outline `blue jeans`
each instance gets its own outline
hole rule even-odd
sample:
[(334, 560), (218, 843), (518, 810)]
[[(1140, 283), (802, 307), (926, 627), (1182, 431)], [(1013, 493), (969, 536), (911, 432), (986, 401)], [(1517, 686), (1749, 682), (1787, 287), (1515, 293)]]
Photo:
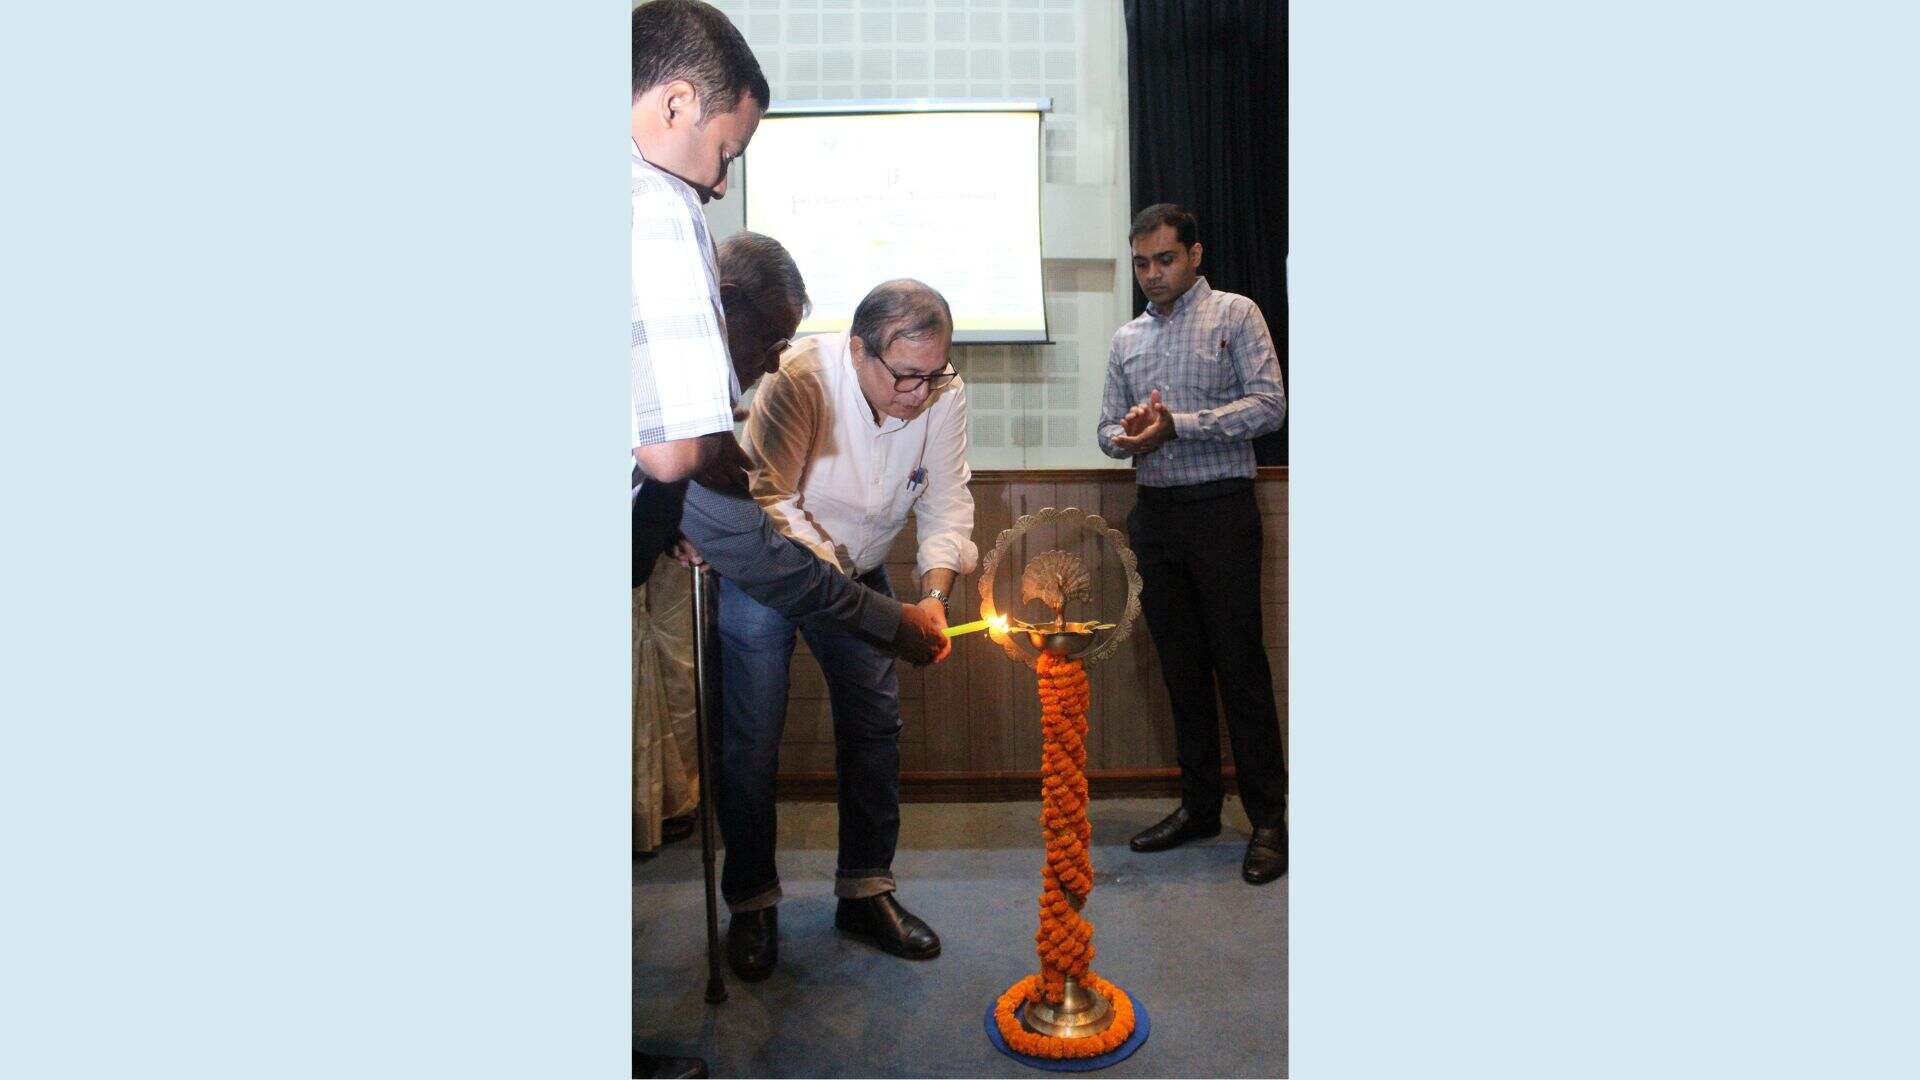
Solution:
[[(782, 898), (775, 859), (777, 828), (775, 788), (779, 746), (786, 716), (790, 661), (795, 645), (796, 624), (721, 579), (718, 617), (725, 704), (716, 747), (720, 773), (716, 804), (726, 848), (720, 887), (730, 912), (770, 907)], [(894, 659), (865, 640), (838, 628), (800, 626), (829, 686), (835, 740), (838, 789), (839, 850), (835, 894), (844, 898), (870, 897), (895, 889), (891, 868), (899, 833), (899, 688)], [(859, 578), (860, 583), (892, 596), (883, 567)]]

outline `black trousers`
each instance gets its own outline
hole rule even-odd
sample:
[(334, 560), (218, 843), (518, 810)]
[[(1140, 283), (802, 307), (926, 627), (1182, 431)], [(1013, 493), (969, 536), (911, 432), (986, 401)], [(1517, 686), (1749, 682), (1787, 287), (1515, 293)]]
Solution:
[(1142, 488), (1127, 525), (1143, 582), (1141, 605), (1158, 654), (1174, 718), (1184, 806), (1197, 818), (1217, 816), (1224, 797), (1216, 692), (1224, 709), (1242, 799), (1254, 827), (1283, 825), (1286, 806), (1287, 778), (1278, 715), (1262, 633), (1261, 578), (1262, 527), (1251, 481), (1223, 481), (1186, 488)]
[(632, 586), (637, 589), (647, 581), (658, 557), (671, 549), (678, 536), (687, 481), (666, 484), (644, 479), (632, 501)]

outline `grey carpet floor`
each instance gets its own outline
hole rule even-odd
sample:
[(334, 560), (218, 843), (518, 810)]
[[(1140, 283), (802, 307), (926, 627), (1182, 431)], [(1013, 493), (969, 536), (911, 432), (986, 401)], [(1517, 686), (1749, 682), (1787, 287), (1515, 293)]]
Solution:
[[(906, 804), (895, 870), (901, 902), (928, 922), (942, 938), (942, 955), (919, 963), (895, 958), (833, 929), (836, 810), (831, 803), (786, 803), (780, 807), (782, 885), (780, 965), (767, 981), (747, 985), (726, 972), (729, 999), (707, 1005), (702, 870), (697, 836), (634, 861), (634, 1040), (638, 1050), (706, 1057), (715, 1077), (1043, 1076), (993, 1050), (984, 1033), (983, 1016), (998, 994), (1037, 966), (1033, 945), (1040, 862), (1038, 799), (1031, 803)], [(1125, 841), (1171, 808), (1171, 801), (1118, 799), (1093, 802), (1095, 888), (1085, 913), (1096, 925), (1096, 971), (1140, 998), (1151, 1018), (1151, 1036), (1134, 1056), (1100, 1074), (1127, 1077), (1283, 1077), (1287, 1075), (1287, 879), (1253, 888), (1238, 877), (1249, 826), (1238, 801), (1229, 799), (1222, 836), (1163, 853), (1136, 855)]]

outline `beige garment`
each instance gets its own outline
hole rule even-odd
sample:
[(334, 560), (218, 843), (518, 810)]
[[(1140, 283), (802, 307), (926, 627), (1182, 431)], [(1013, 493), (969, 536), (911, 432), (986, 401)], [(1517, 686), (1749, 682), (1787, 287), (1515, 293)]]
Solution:
[(669, 557), (661, 555), (645, 585), (632, 591), (633, 684), (633, 850), (642, 852), (656, 850), (662, 844), (662, 820), (693, 811), (699, 798), (695, 709), (694, 655), (691, 598), (692, 572)]

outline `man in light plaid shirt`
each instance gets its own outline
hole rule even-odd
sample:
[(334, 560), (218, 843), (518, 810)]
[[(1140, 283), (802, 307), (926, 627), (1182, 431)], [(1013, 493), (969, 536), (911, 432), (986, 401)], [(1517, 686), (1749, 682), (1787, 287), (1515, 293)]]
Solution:
[(740, 392), (727, 351), (713, 243), (700, 205), (725, 194), (728, 163), (744, 151), (771, 96), (756, 60), (724, 15), (704, 4), (660, 0), (634, 10), (634, 106), (632, 120), (632, 434), (635, 457), (649, 477), (666, 483), (686, 479), (719, 448), (719, 440), (696, 440), (733, 431), (732, 407)]
[[(852, 581), (779, 533), (745, 491), (745, 458), (732, 434), (733, 406), (741, 391), (729, 354), (713, 244), (701, 205), (726, 194), (728, 165), (745, 151), (770, 100), (770, 86), (744, 38), (719, 10), (700, 0), (650, 0), (632, 12), (632, 442), (643, 485), (635, 490), (635, 539), (660, 532), (656, 517), (678, 509), (680, 530), (717, 573), (766, 606), (796, 620), (831, 622), (888, 645), (909, 661), (926, 664), (947, 642), (929, 615)], [(690, 480), (682, 507), (677, 498), (655, 498), (649, 487)]]
[[(883, 642), (911, 661), (925, 664), (946, 642), (930, 615), (853, 581), (774, 529), (772, 521), (745, 492), (745, 458), (732, 438), (733, 406), (741, 390), (729, 353), (714, 248), (700, 204), (725, 195), (728, 164), (744, 152), (770, 100), (770, 88), (746, 41), (719, 10), (699, 0), (650, 0), (632, 12), (632, 446), (639, 473), (634, 515), (635, 543), (664, 533), (662, 516), (678, 512), (680, 529), (716, 571), (758, 602), (792, 619), (830, 622)], [(708, 1069), (700, 1059), (658, 1056), (634, 1050), (634, 1077), (703, 1077)], [(675, 493), (659, 498), (658, 486), (685, 485), (684, 507)], [(645, 552), (636, 552), (636, 565), (653, 561)]]
[(1133, 458), (1139, 489), (1127, 526), (1143, 583), (1141, 604), (1159, 654), (1176, 726), (1176, 750), (1182, 777), (1182, 806), (1130, 842), (1135, 851), (1158, 851), (1219, 833), (1223, 791), (1214, 682), (1225, 710), (1242, 799), (1254, 830), (1241, 869), (1250, 884), (1264, 884), (1284, 874), (1287, 865), (1285, 764), (1261, 621), (1261, 518), (1252, 487), (1257, 465), (1251, 440), (1281, 427), (1286, 405), (1279, 364), (1262, 312), (1247, 297), (1213, 290), (1199, 272), (1202, 252), (1193, 215), (1164, 202), (1140, 211), (1129, 230), (1135, 276), (1149, 300), (1148, 310), (1114, 334), (1097, 439), (1108, 456)]

